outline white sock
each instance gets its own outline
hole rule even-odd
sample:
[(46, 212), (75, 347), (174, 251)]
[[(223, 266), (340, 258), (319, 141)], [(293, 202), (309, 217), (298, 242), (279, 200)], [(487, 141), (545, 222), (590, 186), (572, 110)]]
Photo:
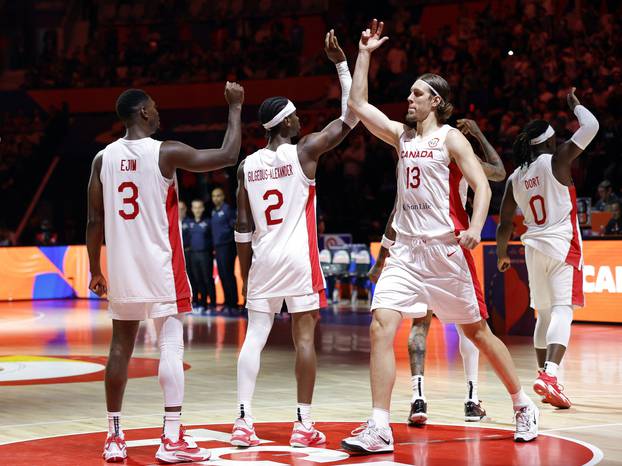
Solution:
[(424, 375), (416, 375), (411, 377), (412, 389), (413, 390), (412, 401), (413, 402), (418, 399), (423, 399), (425, 402), (424, 389)]
[(556, 376), (559, 366), (558, 364), (548, 361), (547, 362), (546, 360), (544, 369), (546, 373), (546, 374), (552, 377), (556, 377)]
[(519, 392), (510, 395), (513, 403), (513, 407), (515, 411), (517, 411), (524, 407), (532, 405), (533, 403), (529, 397), (526, 394), (522, 388), (521, 388)]
[(478, 392), (478, 382), (474, 380), (470, 380), (468, 381), (467, 382), (467, 396), (466, 401), (472, 401), (476, 403), (476, 404), (479, 403)]
[(253, 425), (253, 419), (251, 407), (251, 402), (249, 401), (239, 401), (239, 417), (245, 420), (248, 425), (251, 426)]
[(123, 438), (124, 436), (123, 432), (121, 428), (120, 423), (121, 412), (107, 412), (108, 426), (108, 433), (111, 435), (117, 435)]
[(164, 418), (164, 436), (173, 442), (177, 442), (179, 439), (179, 434), (181, 422), (181, 411), (177, 412), (165, 411)]
[(389, 428), (390, 415), (389, 411), (383, 409), (377, 408), (373, 408), (372, 413), (372, 418), (374, 422), (378, 428)]
[(311, 414), (311, 404), (305, 404), (297, 403), (297, 417), (298, 421), (302, 423), (305, 427), (309, 427), (312, 425)]

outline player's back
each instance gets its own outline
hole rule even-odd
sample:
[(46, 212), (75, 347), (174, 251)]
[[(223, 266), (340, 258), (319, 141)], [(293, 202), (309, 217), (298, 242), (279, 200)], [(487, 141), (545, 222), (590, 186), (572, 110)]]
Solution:
[(524, 223), (528, 230), (521, 237), (524, 244), (534, 248), (549, 256), (577, 267), (581, 264), (581, 240), (577, 216), (575, 187), (562, 185), (555, 177), (552, 170), (552, 154), (541, 154), (530, 165), (517, 168), (510, 177), (512, 184), (514, 198), (524, 215)]
[(105, 221), (105, 234), (109, 283), (109, 300), (115, 302), (160, 302), (181, 300), (192, 296), (185, 268), (178, 211), (176, 176), (171, 179), (164, 178), (159, 167), (159, 153), (161, 142), (150, 138), (127, 140), (122, 138), (108, 145), (103, 152), (100, 178), (103, 186)]
[(282, 144), (276, 150), (262, 149), (248, 156), (244, 162), (244, 183), (247, 191), (255, 227), (252, 239), (253, 258), (249, 276), (247, 295), (251, 298), (259, 298), (295, 296), (314, 293), (325, 288), (324, 279), (320, 266), (317, 239), (315, 205), (315, 181), (306, 177), (299, 162), (296, 145)]

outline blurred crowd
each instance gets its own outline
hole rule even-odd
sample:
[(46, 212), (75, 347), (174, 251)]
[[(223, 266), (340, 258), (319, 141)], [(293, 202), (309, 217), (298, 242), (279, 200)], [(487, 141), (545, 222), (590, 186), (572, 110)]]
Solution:
[[(451, 85), (455, 116), (473, 118), (502, 157), (509, 174), (514, 168), (511, 155), (512, 141), (528, 120), (538, 118), (549, 120), (562, 141), (577, 129), (577, 119), (568, 111), (565, 96), (570, 86), (576, 86), (579, 99), (598, 117), (600, 133), (574, 166), (573, 175), (579, 197), (593, 198), (592, 210), (612, 211), (618, 218), (622, 184), (622, 88), (622, 8), (618, 2), (602, 1), (597, 9), (588, 2), (525, 1), (509, 2), (492, 1), (480, 12), (471, 3), (461, 3), (456, 28), (444, 27), (432, 35), (424, 31), (421, 5), (391, 0), (375, 7), (384, 20), (390, 40), (374, 54), (370, 72), (370, 100), (377, 105), (404, 102), (414, 78), (425, 71), (443, 75)], [(27, 72), (27, 88), (118, 86), (236, 80), (269, 79), (335, 73), (318, 44), (308, 45), (308, 39), (333, 26), (353, 68), (360, 32), (372, 14), (371, 7), (352, 0), (334, 2), (302, 0), (284, 3), (273, 0), (216, 2), (204, 0), (162, 0), (153, 2), (83, 1), (82, 16), (89, 24), (89, 45), (61, 55), (53, 33), (43, 37), (43, 48), (37, 64)], [(359, 127), (338, 148), (323, 157), (318, 168), (318, 203), (327, 231), (351, 231), (359, 242), (380, 237), (392, 206), (395, 189), (395, 152)], [(221, 185), (230, 199), (235, 189), (232, 171), (206, 175), (182, 174), (182, 198), (208, 200), (212, 187)], [(299, 106), (305, 131), (317, 130), (339, 114), (339, 86), (336, 79), (322, 102)], [(242, 154), (250, 154), (265, 143), (261, 127), (245, 120)], [(11, 144), (32, 144), (37, 124), (22, 123), (27, 130)], [(492, 215), (497, 213), (503, 184), (493, 183)], [(0, 154), (0, 183), (5, 183), (1, 168), (12, 155)], [(613, 225), (602, 233), (620, 234)]]

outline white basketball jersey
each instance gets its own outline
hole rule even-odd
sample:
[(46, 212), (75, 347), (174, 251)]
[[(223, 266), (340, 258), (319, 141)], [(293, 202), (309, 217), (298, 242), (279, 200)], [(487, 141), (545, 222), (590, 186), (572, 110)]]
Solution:
[(191, 289), (186, 272), (178, 213), (178, 200), (176, 176), (169, 180), (163, 177), (159, 167), (159, 153), (161, 142), (150, 138), (127, 140), (122, 138), (108, 145), (103, 152), (100, 180), (102, 181), (105, 218), (105, 234), (108, 272), (108, 297), (111, 302), (160, 302), (177, 301), (191, 297)]
[(468, 185), (456, 163), (452, 161), (445, 146), (445, 139), (452, 126), (444, 125), (437, 130), (423, 137), (416, 134), (414, 130), (403, 133), (400, 139), (400, 148), (398, 153), (397, 200), (396, 212), (392, 226), (398, 234), (419, 237), (426, 239), (450, 237), (469, 227), (469, 219), (465, 207)]
[(582, 268), (582, 244), (577, 216), (576, 197), (576, 191), (574, 186), (565, 186), (556, 179), (552, 171), (552, 154), (542, 154), (528, 166), (519, 167), (510, 175), (514, 198), (524, 215), (524, 223), (528, 230), (521, 237), (522, 242), (557, 260), (565, 262), (575, 267)]
[(255, 227), (252, 237), (253, 258), (249, 274), (247, 294), (248, 299), (306, 295), (325, 289), (324, 277), (320, 265), (317, 241), (316, 214), (315, 181), (307, 178), (303, 171), (298, 158), (297, 145), (281, 144), (276, 151), (261, 149), (246, 158), (244, 164), (244, 182), (248, 195)]

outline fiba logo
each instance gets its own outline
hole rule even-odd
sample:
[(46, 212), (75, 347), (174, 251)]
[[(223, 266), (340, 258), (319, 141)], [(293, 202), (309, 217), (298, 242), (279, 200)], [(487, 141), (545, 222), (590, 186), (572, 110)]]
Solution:
[(432, 147), (436, 147), (439, 141), (439, 138), (432, 138), (428, 143), (429, 147), (434, 148)]

